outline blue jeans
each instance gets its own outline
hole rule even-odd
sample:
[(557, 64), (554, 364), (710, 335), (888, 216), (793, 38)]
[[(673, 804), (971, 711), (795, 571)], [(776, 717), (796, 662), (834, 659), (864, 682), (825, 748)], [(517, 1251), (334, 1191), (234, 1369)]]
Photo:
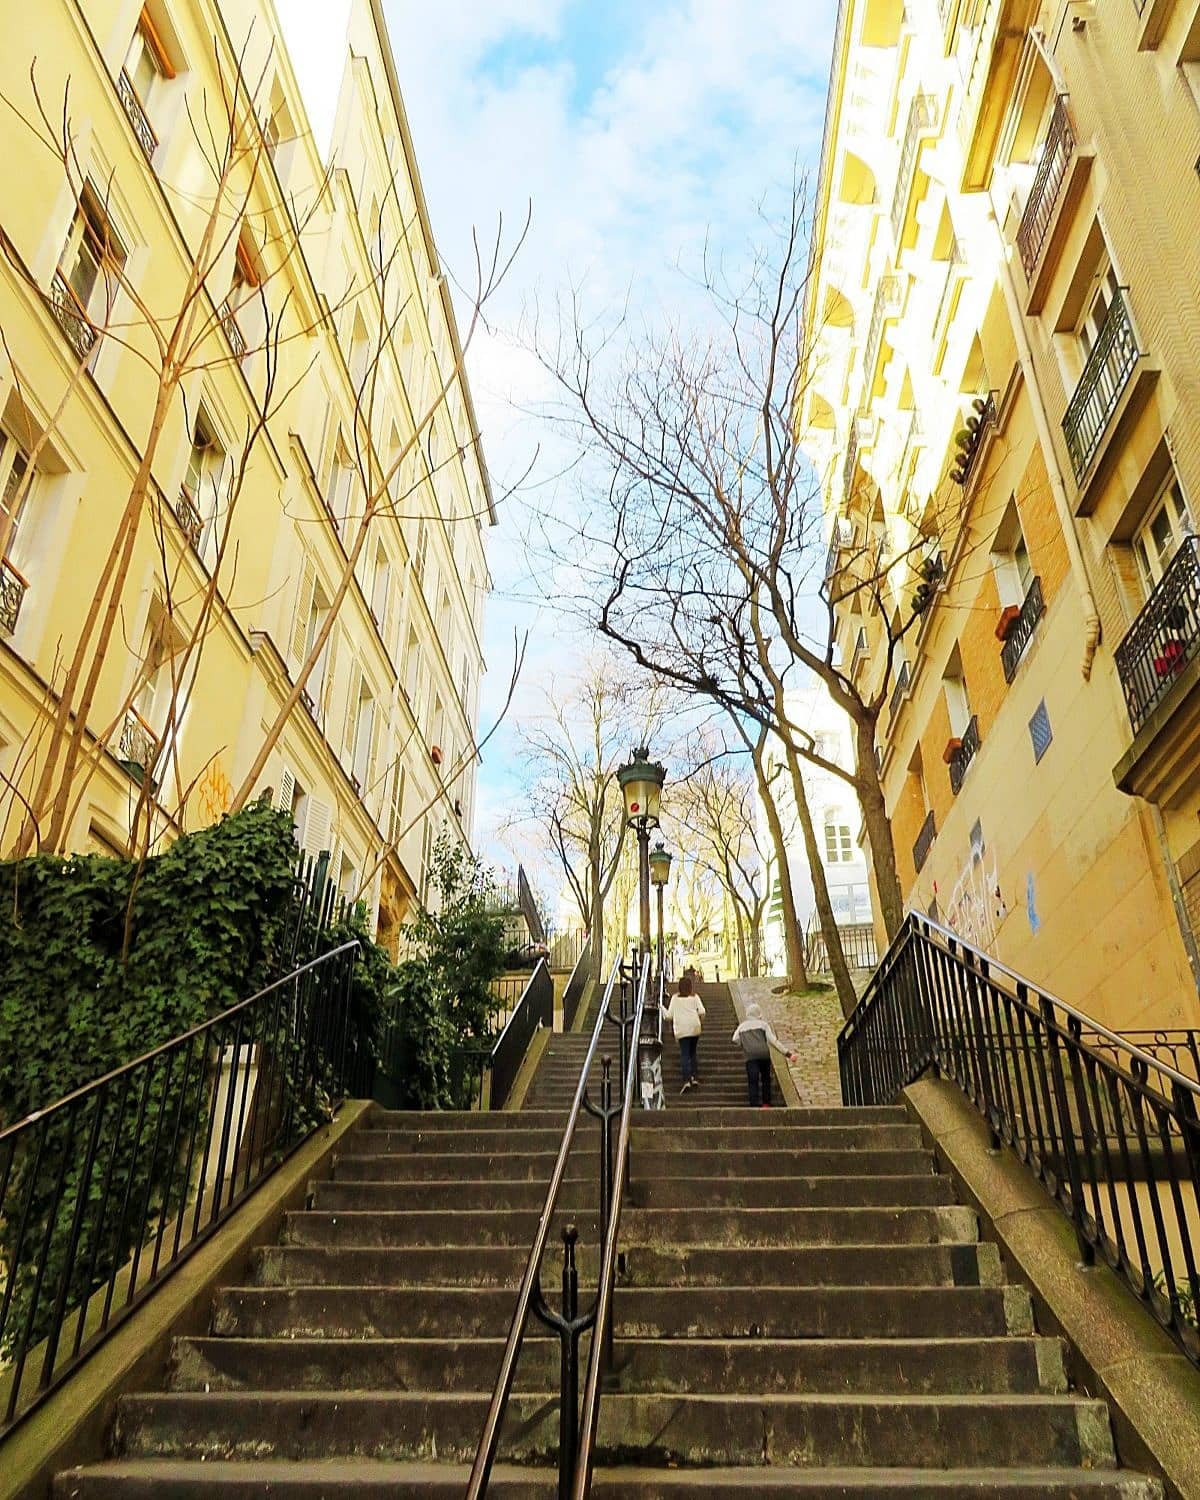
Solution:
[(769, 1058), (746, 1058), (749, 1103), (751, 1107), (770, 1104), (771, 1063)]
[(684, 1083), (697, 1078), (697, 1056), (698, 1036), (679, 1037), (682, 1079)]

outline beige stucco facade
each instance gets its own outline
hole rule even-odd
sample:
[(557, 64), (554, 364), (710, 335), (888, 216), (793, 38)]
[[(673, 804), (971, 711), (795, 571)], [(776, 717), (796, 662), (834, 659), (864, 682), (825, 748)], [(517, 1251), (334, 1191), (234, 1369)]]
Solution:
[[(66, 847), (127, 849), (145, 764), (155, 755), (154, 839), (214, 821), (228, 807), (311, 651), (380, 476), (395, 468), (372, 518), (331, 636), (254, 787), (293, 809), (302, 846), (329, 850), (343, 892), (361, 891), (388, 935), (420, 885), (431, 842), (443, 825), (469, 838), (473, 818), (486, 530), (495, 518), (448, 290), (439, 266), (381, 11), (375, 0), (355, 0), (327, 63), (338, 88), (327, 140), (317, 141), (269, 0), (70, 0), (25, 8), (20, 40), (0, 57), (0, 91), (35, 120), (29, 65), (54, 123), (67, 96), (74, 166), (68, 173), (10, 108), (0, 111), (5, 180), (0, 265), (0, 488), (23, 499), (6, 551), (0, 609), (0, 769), (27, 797), (35, 786), (54, 703), (148, 444), (165, 361), (151, 328), (174, 326), (191, 266), (205, 266), (185, 370), (166, 403), (112, 640), (101, 666), (84, 740), (96, 770), (75, 791)], [(221, 147), (221, 105), (240, 66), (238, 161), (219, 211), (203, 146), (206, 116)], [(121, 256), (120, 277), (90, 276), (85, 254), (100, 225)], [(5, 850), (15, 837), (20, 804), (6, 797)], [(32, 452), (33, 483), (17, 484)]]
[[(825, 486), (841, 660), (857, 681), (884, 694), (877, 747), (906, 900), (1096, 1017), (1125, 1028), (1198, 1024), (1194, 950), (1200, 926), (1200, 684), (1200, 556), (1189, 539), (1200, 502), (1200, 284), (1194, 271), (1200, 149), (1200, 7), (1194, 0), (1039, 4), (1034, 0), (845, 0), (841, 12), (817, 207), (819, 233), (808, 298), (811, 374), (798, 417)], [(880, 546), (881, 600), (900, 642), (890, 651), (872, 591), (845, 587), (867, 546)], [(915, 612), (914, 593), (925, 581), (929, 600)]]

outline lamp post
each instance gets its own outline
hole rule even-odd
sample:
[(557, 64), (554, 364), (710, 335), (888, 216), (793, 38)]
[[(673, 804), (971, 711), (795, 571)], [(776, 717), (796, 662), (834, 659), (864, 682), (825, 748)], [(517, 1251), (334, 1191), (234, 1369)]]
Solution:
[(672, 856), (660, 839), (649, 855), (649, 874), (651, 883), (657, 890), (657, 954), (658, 970), (661, 976), (665, 968), (664, 903), (664, 889), (669, 877)]
[(665, 766), (650, 761), (648, 747), (643, 746), (634, 751), (632, 761), (618, 769), (617, 779), (623, 794), (627, 819), (634, 827), (637, 836), (639, 853), (639, 932), (640, 952), (644, 955), (650, 952), (649, 836), (651, 828), (658, 828), (662, 789), (665, 779)]

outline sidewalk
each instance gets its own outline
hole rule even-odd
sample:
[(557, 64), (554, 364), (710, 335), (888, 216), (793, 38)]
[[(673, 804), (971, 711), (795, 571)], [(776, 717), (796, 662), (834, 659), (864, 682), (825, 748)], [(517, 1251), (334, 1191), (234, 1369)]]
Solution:
[(730, 988), (740, 1015), (750, 1002), (756, 1002), (785, 1049), (796, 1054), (796, 1061), (788, 1066), (803, 1107), (839, 1107), (842, 1103), (837, 1057), (836, 1039), (844, 1021), (835, 991), (805, 996), (772, 993), (785, 982), (780, 976), (730, 980)]

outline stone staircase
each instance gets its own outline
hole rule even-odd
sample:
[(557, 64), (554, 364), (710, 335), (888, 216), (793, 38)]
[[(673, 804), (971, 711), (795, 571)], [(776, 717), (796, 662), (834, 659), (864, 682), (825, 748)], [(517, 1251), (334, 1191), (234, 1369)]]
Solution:
[[(1154, 1500), (1158, 1484), (1116, 1469), (1107, 1407), (1068, 1389), (1061, 1343), (1036, 1334), (1027, 1292), (1006, 1283), (995, 1246), (978, 1241), (975, 1214), (959, 1204), (900, 1109), (765, 1112), (714, 1106), (699, 1092), (635, 1120), (615, 1324), (617, 1383), (603, 1397), (594, 1494), (632, 1500), (674, 1496), (981, 1497)], [(561, 1134), (563, 1109), (533, 1110), (500, 1116), (373, 1113), (345, 1141), (328, 1180), (313, 1184), (309, 1206), (288, 1216), (281, 1243), (259, 1251), (245, 1284), (220, 1292), (207, 1335), (176, 1340), (165, 1389), (122, 1398), (107, 1461), (58, 1476), (56, 1500), (334, 1500), (462, 1497), (520, 1278)], [(489, 1493), (498, 1500), (536, 1500), (556, 1494), (558, 1344), (531, 1325)], [(579, 1225), (585, 1286), (596, 1277), (595, 1124), (587, 1123), (570, 1164), (559, 1221)], [(700, 1075), (716, 1093), (717, 1056), (734, 1025), (713, 1003)], [(547, 1052), (537, 1087), (556, 1102), (567, 1070)], [(548, 1295), (559, 1281), (553, 1250), (543, 1271)]]
[[(668, 1019), (663, 1024), (663, 1074), (665, 1095), (671, 1110), (747, 1106), (748, 1097), (744, 1058), (741, 1050), (730, 1041), (738, 1019), (727, 984), (708, 983), (697, 986), (706, 1010), (698, 1052), (699, 1086), (683, 1095), (679, 1051)], [(551, 1037), (525, 1102), (532, 1108), (567, 1110), (570, 1106), (593, 1031), (600, 998), (598, 994), (592, 998), (581, 1032)], [(612, 1057), (612, 1077), (616, 1094), (620, 1069), (618, 1034), (615, 1026), (609, 1030), (609, 1043), (599, 1051)], [(598, 1061), (592, 1072), (593, 1097), (597, 1097), (600, 1069)], [(777, 1079), (771, 1096), (776, 1104), (783, 1103)]]

